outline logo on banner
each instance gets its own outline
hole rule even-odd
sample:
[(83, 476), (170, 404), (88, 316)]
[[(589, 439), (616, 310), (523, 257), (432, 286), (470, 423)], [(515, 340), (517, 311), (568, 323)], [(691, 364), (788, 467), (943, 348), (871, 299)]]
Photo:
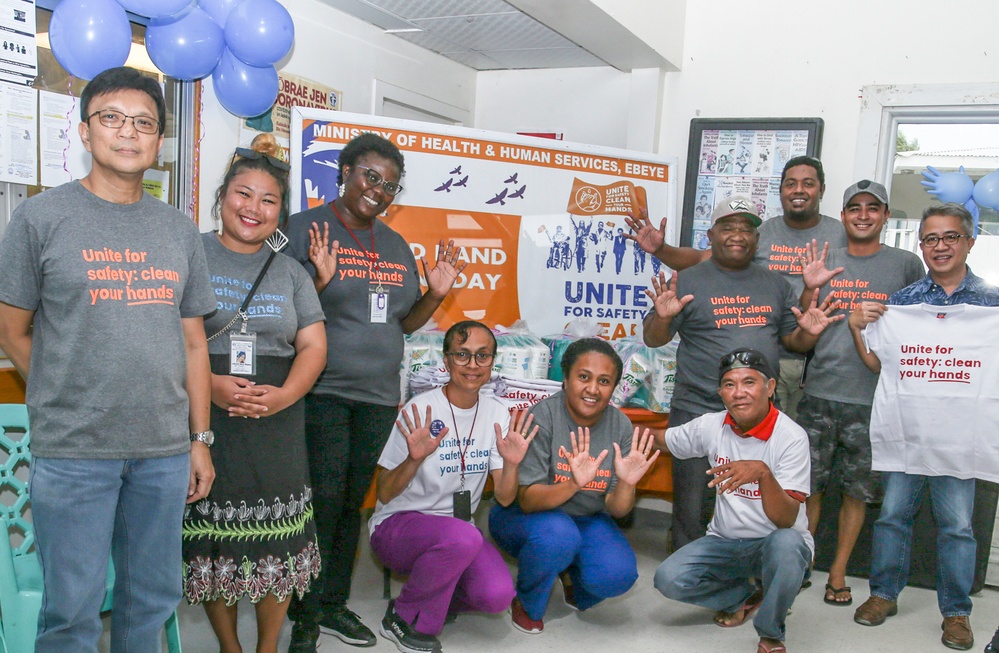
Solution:
[(637, 186), (630, 181), (620, 181), (606, 185), (596, 185), (585, 182), (575, 177), (567, 207), (567, 212), (576, 215), (593, 215), (597, 214), (608, 215), (632, 213), (638, 214), (639, 210), (647, 208), (646, 192), (644, 187)]
[(584, 213), (595, 213), (601, 206), (601, 199), (600, 192), (595, 188), (591, 186), (585, 186), (576, 190), (574, 199), (577, 207)]

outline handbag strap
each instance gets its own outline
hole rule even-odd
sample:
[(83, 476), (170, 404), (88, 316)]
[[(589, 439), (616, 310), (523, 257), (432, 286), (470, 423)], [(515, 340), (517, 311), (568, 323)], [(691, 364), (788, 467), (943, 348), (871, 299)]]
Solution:
[(271, 252), (237, 312), (229, 323), (213, 335), (208, 337), (206, 341), (212, 341), (230, 329), (240, 319), (247, 320), (248, 318), (246, 311), (253, 296), (275, 257), (276, 251)]

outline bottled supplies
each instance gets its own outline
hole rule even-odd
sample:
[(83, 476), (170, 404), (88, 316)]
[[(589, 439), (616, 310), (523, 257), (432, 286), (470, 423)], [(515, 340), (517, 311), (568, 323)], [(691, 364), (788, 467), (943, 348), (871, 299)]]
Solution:
[(526, 379), (546, 379), (548, 372), (550, 352), (547, 346), (535, 335), (529, 331), (526, 322), (519, 320), (510, 327), (497, 326), (494, 330), (497, 340), (497, 354), (494, 364), (494, 371), (508, 377)]

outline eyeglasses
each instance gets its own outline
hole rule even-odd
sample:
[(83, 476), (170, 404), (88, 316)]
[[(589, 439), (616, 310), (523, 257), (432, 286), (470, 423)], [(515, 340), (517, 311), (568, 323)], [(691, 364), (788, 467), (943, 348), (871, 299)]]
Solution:
[(489, 365), (494, 358), (494, 354), (483, 352), (472, 353), (467, 351), (458, 351), (454, 352), (447, 352), (446, 355), (450, 356), (455, 364), (461, 366), (465, 366), (469, 365), (473, 357), (478, 366), (482, 366)]
[(253, 160), (265, 159), (270, 165), (278, 169), (286, 172), (290, 170), (290, 165), (286, 162), (280, 159), (249, 148), (238, 148), (234, 151), (236, 157)]
[(747, 366), (760, 365), (765, 364), (765, 361), (759, 353), (754, 351), (748, 351), (744, 350), (730, 353), (724, 356), (721, 360), (721, 367), (725, 368), (734, 365), (737, 361), (743, 365)]
[(115, 110), (105, 109), (94, 112), (87, 117), (87, 122), (95, 116), (98, 116), (99, 122), (104, 126), (111, 129), (119, 129), (125, 125), (126, 119), (131, 119), (135, 130), (141, 133), (148, 134), (158, 134), (161, 126), (159, 120), (144, 116), (131, 116)]
[(972, 237), (954, 232), (948, 232), (942, 236), (930, 235), (923, 238), (919, 241), (922, 247), (927, 248), (932, 248), (942, 241), (947, 245), (955, 245), (962, 238), (970, 238)]
[(399, 184), (395, 182), (387, 181), (376, 171), (368, 167), (355, 164), (355, 167), (364, 171), (365, 178), (370, 186), (374, 187), (381, 186), (386, 193), (392, 196), (398, 195), (404, 188)]

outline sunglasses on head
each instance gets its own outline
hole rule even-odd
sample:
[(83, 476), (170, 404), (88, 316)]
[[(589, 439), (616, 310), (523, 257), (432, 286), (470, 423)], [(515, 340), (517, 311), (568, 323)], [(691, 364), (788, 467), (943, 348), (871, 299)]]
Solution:
[(249, 148), (238, 148), (234, 151), (236, 157), (253, 160), (265, 159), (270, 165), (285, 172), (290, 171), (290, 165), (286, 162), (280, 159)]

